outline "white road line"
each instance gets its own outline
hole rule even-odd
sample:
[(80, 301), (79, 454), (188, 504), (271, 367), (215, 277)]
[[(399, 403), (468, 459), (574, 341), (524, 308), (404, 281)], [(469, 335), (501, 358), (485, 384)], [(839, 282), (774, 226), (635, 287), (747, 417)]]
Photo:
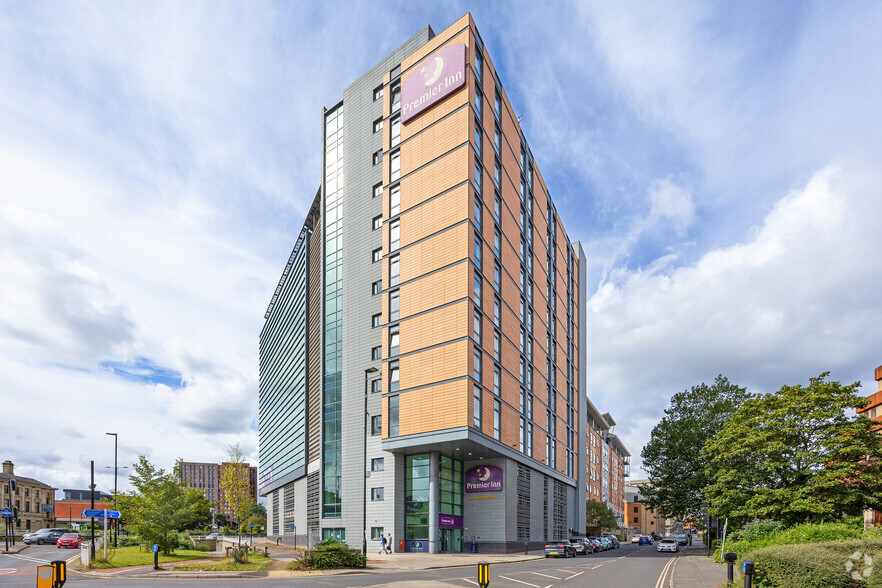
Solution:
[(15, 573), (19, 570), (16, 568), (9, 568), (5, 569), (0, 569), (0, 576), (6, 575), (10, 575)]
[(565, 579), (567, 581), (575, 577), (584, 573), (584, 571), (580, 571), (572, 575)]
[(673, 560), (673, 564), (670, 571), (669, 588), (673, 588), (674, 583), (674, 579), (675, 569), (677, 564), (679, 560), (679, 557)]
[(508, 580), (536, 588), (541, 588), (540, 586), (536, 585), (523, 581), (508, 577), (500, 575), (497, 577)]
[(562, 578), (550, 575), (537, 572), (529, 572), (529, 573), (557, 580), (561, 580)]
[(40, 563), (40, 564), (49, 563), (49, 560), (45, 559), (40, 559), (32, 557), (19, 554), (4, 554), (10, 557), (31, 562)]
[(470, 583), (470, 584), (479, 585), (478, 583), (470, 579), (466, 578), (462, 578), (463, 581)]

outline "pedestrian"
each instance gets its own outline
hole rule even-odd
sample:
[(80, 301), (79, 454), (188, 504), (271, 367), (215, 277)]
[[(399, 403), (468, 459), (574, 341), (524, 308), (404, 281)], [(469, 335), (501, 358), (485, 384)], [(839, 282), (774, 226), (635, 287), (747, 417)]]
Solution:
[(384, 553), (388, 554), (387, 547), (387, 540), (386, 536), (381, 536), (381, 548), (378, 554), (382, 554)]
[(388, 539), (387, 544), (389, 553), (392, 553), (392, 540), (391, 533), (388, 533)]

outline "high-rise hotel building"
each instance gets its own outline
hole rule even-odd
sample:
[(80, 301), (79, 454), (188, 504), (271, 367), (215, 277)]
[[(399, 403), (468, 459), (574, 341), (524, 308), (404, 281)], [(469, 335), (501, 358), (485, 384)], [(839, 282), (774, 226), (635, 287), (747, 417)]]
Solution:
[(512, 551), (585, 530), (586, 451), (584, 255), (579, 243), (571, 243), (471, 15), (467, 15), (437, 35), (427, 26), (343, 91), (342, 100), (322, 112), (322, 182), (269, 307), (260, 339), (260, 494), (267, 497), (269, 535), (302, 543), (336, 536), (355, 547), (388, 534), (407, 551), (452, 552), (470, 549), (473, 539), (481, 551)]

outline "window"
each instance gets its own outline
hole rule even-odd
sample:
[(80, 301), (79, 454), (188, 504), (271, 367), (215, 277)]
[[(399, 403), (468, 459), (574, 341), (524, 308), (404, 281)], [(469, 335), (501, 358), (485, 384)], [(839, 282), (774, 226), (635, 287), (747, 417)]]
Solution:
[(499, 400), (494, 399), (493, 427), (493, 437), (498, 440), (499, 440), (501, 436), (500, 432), (501, 412), (501, 404)]
[(382, 280), (379, 280), (372, 283), (372, 294), (377, 295), (375, 294), (379, 294), (382, 290)]
[(476, 196), (474, 200), (474, 219), (477, 230), (479, 233), (482, 232), (482, 204), (480, 199)]
[(519, 434), (519, 450), (524, 453), (526, 449), (526, 422), (524, 417), (520, 417)]
[[(639, 521), (639, 517), (635, 516), (633, 518), (633, 523), (638, 523)], [(636, 508), (635, 511), (636, 513)]]
[(390, 251), (394, 251), (400, 248), (400, 220), (396, 219), (390, 223)]
[(480, 89), (476, 86), (475, 93), (475, 115), (477, 119), (481, 120), (483, 115), (482, 114), (482, 105), (483, 101), (482, 96)]
[(480, 275), (476, 272), (474, 279), (473, 290), (474, 298), (476, 306), (480, 308), (482, 305), (482, 279)]
[(498, 292), (501, 288), (501, 269), (500, 264), (496, 261), (494, 261), (494, 286)]
[(479, 122), (476, 122), (474, 129), (474, 146), (476, 158), (482, 158), (482, 130)]
[(501, 93), (498, 87), (495, 90), (495, 95), (494, 110), (497, 118), (501, 118)]
[(400, 118), (398, 116), (392, 120), (391, 125), (391, 140), (390, 147), (394, 148), (400, 144), (401, 126)]
[(476, 267), (480, 270), (482, 267), (482, 244), (479, 236), (476, 233), (474, 241), (474, 262)]
[(473, 337), (477, 345), (482, 345), (482, 317), (480, 313), (476, 310), (474, 314), (473, 321)]
[(390, 356), (399, 354), (400, 342), (400, 333), (398, 324), (389, 328), (389, 350)]
[(476, 158), (474, 172), (474, 182), (476, 191), (479, 195), (482, 194), (482, 187), (483, 173), (481, 165)]
[(382, 390), (382, 382), (381, 378), (376, 378), (371, 380), (371, 393), (380, 393)]
[(391, 112), (398, 112), (400, 109), (400, 97), (401, 93), (400, 88), (400, 84), (396, 83), (396, 84), (392, 86), (391, 94), (392, 98), (392, 103)]
[(374, 166), (375, 165), (379, 164), (382, 160), (383, 153), (381, 149), (378, 151), (374, 152), (372, 161)]
[(378, 86), (380, 87), (375, 88), (373, 92), (373, 100), (376, 101), (382, 98), (383, 94), (383, 86)]
[(372, 197), (374, 198), (381, 197), (382, 195), (382, 183), (378, 183), (373, 186), (373, 193)]
[(399, 396), (391, 396), (388, 400), (389, 437), (394, 437), (399, 435)]
[(329, 539), (334, 539), (338, 541), (345, 541), (345, 528), (322, 528), (322, 540), (325, 541)]
[(494, 127), (494, 148), (498, 156), (501, 151), (501, 132), (500, 128), (497, 123)]
[(498, 331), (494, 331), (494, 336), (493, 347), (494, 357), (497, 361), (501, 361), (501, 335)]
[(479, 349), (475, 349), (473, 353), (473, 376), (476, 381), (480, 383), (482, 379), (482, 354)]
[[(397, 360), (389, 363), (389, 372), (390, 392), (399, 391), (399, 380), (400, 376), (399, 371), (399, 363)], [(392, 423), (390, 416), (390, 427)], [(397, 418), (395, 423), (397, 427)]]
[(384, 527), (371, 527), (371, 540), (379, 540), (383, 537), (384, 533)]
[(390, 278), (389, 282), (390, 286), (395, 286), (399, 284), (400, 274), (400, 255), (394, 255), (390, 257), (390, 273), (389, 271)]
[(372, 327), (379, 327), (382, 323), (382, 318), (381, 314), (376, 314), (372, 316)]
[(398, 215), (400, 211), (400, 185), (396, 185), (390, 189), (390, 217)]
[(383, 122), (382, 118), (381, 118), (374, 121), (373, 126), (373, 132), (376, 133), (382, 130), (383, 126)]
[(473, 386), (473, 426), (478, 429), (481, 429), (482, 425), (482, 389), (478, 386)]
[(373, 360), (377, 360), (381, 359), (381, 354), (382, 356), (381, 350), (381, 346), (377, 346), (372, 348), (371, 353), (371, 359)]
[(494, 296), (494, 322), (496, 326), (500, 326), (501, 316), (501, 303), (498, 296)]
[(390, 181), (397, 181), (400, 177), (400, 151), (396, 151), (391, 154), (390, 161)]
[(500, 188), (501, 182), (501, 165), (499, 160), (495, 158), (494, 165), (494, 181), (496, 186)]
[(494, 214), (499, 221), (501, 214), (501, 197), (499, 191), (495, 191), (494, 198)]
[(380, 228), (382, 225), (382, 215), (381, 215), (374, 217), (372, 220), (372, 230), (376, 230)]
[(371, 416), (371, 433), (373, 436), (382, 435), (382, 415)]
[(371, 463), (371, 471), (384, 471), (384, 458), (372, 458)]
[(400, 309), (400, 294), (399, 290), (395, 290), (389, 293), (389, 321), (395, 321), (399, 319)]
[(481, 83), (483, 78), (483, 59), (480, 51), (476, 49), (475, 54), (475, 77), (478, 83)]
[[(639, 511), (639, 507), (638, 506), (634, 506), (633, 508), (633, 512), (636, 513), (640, 512)], [(635, 521), (636, 523), (636, 519), (635, 517)]]
[(382, 257), (382, 248), (379, 248), (372, 251), (372, 261), (375, 262), (380, 261)]
[(384, 501), (384, 488), (380, 487), (381, 488), (371, 488), (371, 501)]
[(494, 231), (494, 252), (496, 257), (499, 258), (501, 255), (501, 234), (499, 228), (495, 226)]

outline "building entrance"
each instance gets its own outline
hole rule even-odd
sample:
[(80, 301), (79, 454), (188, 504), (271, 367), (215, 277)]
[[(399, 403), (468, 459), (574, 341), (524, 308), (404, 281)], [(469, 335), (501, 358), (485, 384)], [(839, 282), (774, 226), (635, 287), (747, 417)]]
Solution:
[(458, 553), (462, 551), (462, 529), (456, 528), (440, 528), (439, 552), (444, 553)]

